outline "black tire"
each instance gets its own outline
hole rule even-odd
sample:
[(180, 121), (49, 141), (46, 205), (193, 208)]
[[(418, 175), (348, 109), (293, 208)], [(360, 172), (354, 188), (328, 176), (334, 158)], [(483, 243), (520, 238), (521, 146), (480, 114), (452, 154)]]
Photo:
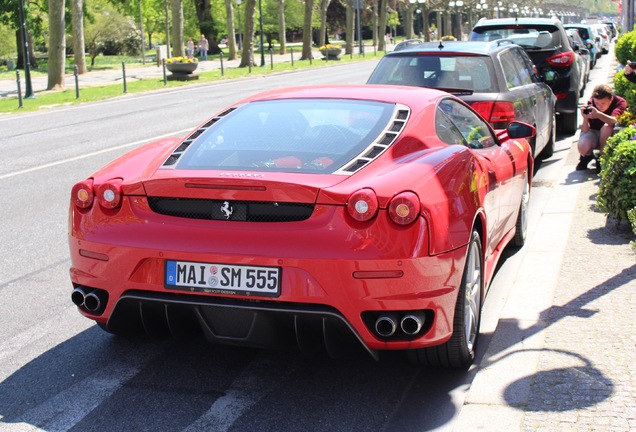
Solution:
[(564, 132), (571, 135), (575, 133), (578, 127), (578, 112), (574, 111), (573, 113), (564, 113), (560, 114), (560, 120), (561, 126)]
[(556, 140), (556, 116), (553, 110), (551, 125), (550, 138), (548, 142), (541, 152), (539, 156), (542, 159), (547, 159), (553, 156)]
[(479, 233), (473, 229), (469, 244), (461, 283), (458, 292), (453, 323), (453, 334), (447, 342), (438, 346), (407, 351), (408, 358), (413, 364), (456, 369), (467, 369), (473, 362), (478, 339), (481, 314), (481, 309), (484, 290), (484, 277), (482, 245)]
[(525, 243), (527, 234), (528, 220), (528, 211), (530, 196), (530, 186), (528, 172), (526, 172), (524, 180), (523, 190), (520, 205), (516, 222), (516, 230), (513, 244), (518, 247), (522, 247)]

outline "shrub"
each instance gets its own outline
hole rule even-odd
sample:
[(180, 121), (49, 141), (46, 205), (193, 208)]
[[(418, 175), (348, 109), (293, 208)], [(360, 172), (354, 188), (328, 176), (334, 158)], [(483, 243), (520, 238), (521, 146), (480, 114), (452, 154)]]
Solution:
[[(627, 212), (627, 215), (631, 225), (633, 233), (636, 235), (636, 207), (633, 208), (633, 209)], [(636, 252), (636, 241), (631, 241), (630, 244), (633, 250)]]
[(628, 81), (622, 72), (620, 72), (615, 74), (614, 79), (614, 89), (616, 94), (625, 98), (628, 106), (636, 108), (636, 85)]
[(618, 62), (624, 65), (628, 60), (632, 60), (636, 59), (636, 31), (631, 31), (621, 36), (617, 41), (615, 45), (615, 52)]
[(628, 221), (628, 212), (636, 207), (636, 140), (632, 139), (636, 136), (636, 127), (629, 127), (618, 132), (608, 140), (600, 161), (602, 169), (600, 175), (601, 179), (597, 201), (598, 209), (622, 221)]
[[(622, 127), (627, 127), (636, 125), (636, 115), (628, 105), (628, 108), (622, 113), (617, 116), (617, 123)], [(636, 105), (630, 105), (634, 107), (634, 111), (636, 111)]]

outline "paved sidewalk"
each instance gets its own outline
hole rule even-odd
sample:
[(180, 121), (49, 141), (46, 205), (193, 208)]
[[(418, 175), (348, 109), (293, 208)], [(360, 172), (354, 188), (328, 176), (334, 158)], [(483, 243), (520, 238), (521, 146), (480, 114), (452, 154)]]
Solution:
[[(589, 431), (636, 431), (636, 258), (628, 243), (635, 237), (626, 223), (618, 227), (595, 208), (599, 179), (593, 170), (575, 171), (579, 153), (576, 149), (578, 133), (571, 139), (559, 176), (555, 179), (547, 204), (542, 210), (536, 233), (525, 246), (526, 254), (494, 335), (469, 391), (455, 427), (458, 432), (486, 431), (490, 432)], [(542, 274), (531, 274), (523, 268), (543, 268)], [(614, 61), (610, 70), (616, 70)]]

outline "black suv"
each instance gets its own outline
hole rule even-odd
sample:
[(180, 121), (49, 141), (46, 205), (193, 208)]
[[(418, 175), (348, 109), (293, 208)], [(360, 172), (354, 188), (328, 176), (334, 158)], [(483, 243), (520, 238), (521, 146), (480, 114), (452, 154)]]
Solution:
[(533, 68), (533, 64), (523, 49), (510, 41), (484, 42), (456, 42), (426, 43), (415, 40), (410, 40), (383, 56), (367, 83), (436, 88), (454, 94), (469, 104), (497, 129), (505, 129), (508, 123), (514, 120), (525, 122), (536, 127), (536, 136), (530, 140), (534, 156), (550, 157), (553, 153), (555, 137), (555, 108), (556, 99), (550, 88), (538, 78)]
[(574, 133), (578, 126), (579, 87), (581, 72), (573, 49), (561, 21), (556, 18), (507, 18), (505, 19), (481, 19), (472, 30), (469, 40), (476, 41), (489, 41), (501, 38), (505, 38), (513, 41), (524, 48), (535, 65), (542, 80), (550, 86), (557, 99), (556, 110), (559, 115), (561, 126), (566, 133)]

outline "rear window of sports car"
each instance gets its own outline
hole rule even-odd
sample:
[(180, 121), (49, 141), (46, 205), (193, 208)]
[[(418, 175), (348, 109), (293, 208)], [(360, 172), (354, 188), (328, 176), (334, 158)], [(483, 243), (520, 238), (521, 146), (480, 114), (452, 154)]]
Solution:
[(387, 128), (395, 110), (395, 104), (369, 101), (317, 99), (262, 101), (245, 104), (222, 118), (195, 140), (180, 159), (176, 169), (222, 169), (296, 172), (303, 173), (329, 173), (338, 169), (351, 160), (367, 147)]

